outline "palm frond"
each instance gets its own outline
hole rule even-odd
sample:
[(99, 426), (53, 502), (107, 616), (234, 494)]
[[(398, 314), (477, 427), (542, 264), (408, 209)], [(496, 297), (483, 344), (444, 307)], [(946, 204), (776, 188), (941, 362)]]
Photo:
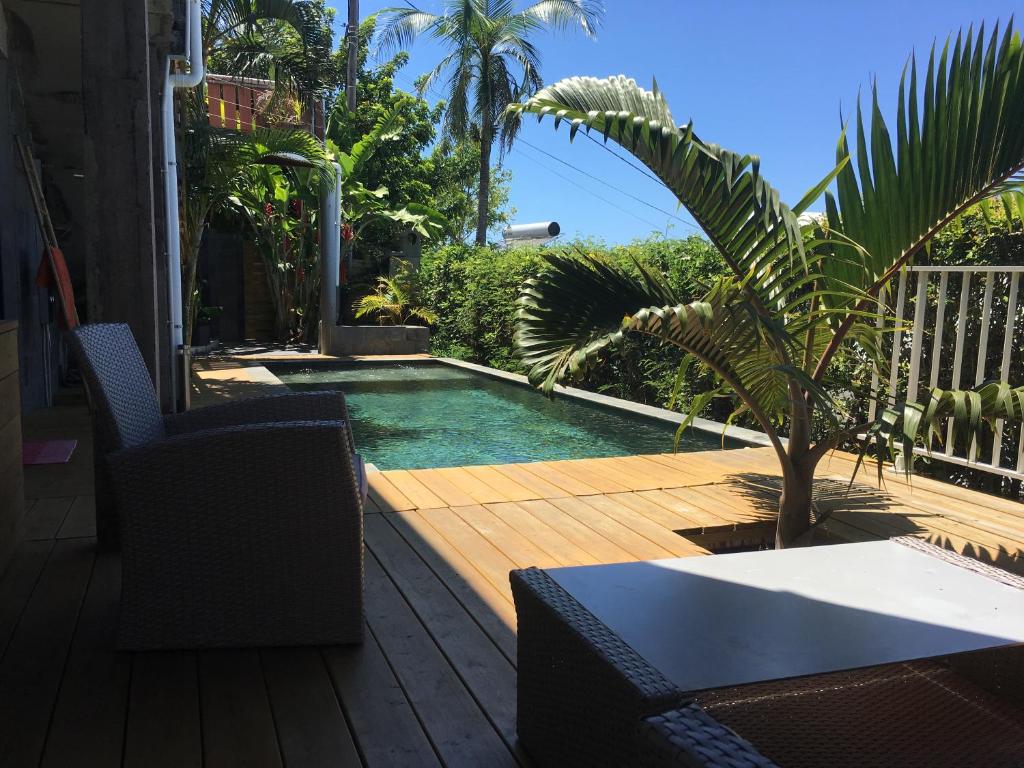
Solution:
[[(649, 92), (624, 76), (602, 79), (574, 77), (549, 86), (523, 104), (511, 106), (511, 111), (535, 114), (539, 120), (552, 116), (556, 128), (565, 121), (570, 124), (570, 141), (580, 129), (599, 132), (606, 141), (613, 140), (650, 168), (690, 213), (710, 238), (750, 296), (765, 306), (787, 295), (786, 285), (807, 274), (804, 239), (797, 213), (782, 202), (779, 193), (761, 175), (757, 156), (741, 155), (701, 141), (694, 133), (692, 124), (677, 125), (657, 85)], [(840, 171), (846, 160), (842, 160), (814, 188), (801, 204), (816, 197)]]
[(412, 44), (414, 40), (422, 34), (438, 27), (442, 22), (444, 17), (409, 7), (391, 7), (380, 10), (384, 17), (384, 23), (376, 32), (376, 43), (379, 51), (383, 53), (390, 53), (407, 47)]
[(595, 37), (598, 29), (603, 21), (604, 11), (603, 3), (586, 0), (540, 0), (524, 10), (522, 15), (558, 30), (565, 30), (577, 26), (589, 37)]
[[(975, 440), (981, 440), (983, 423), (994, 424), (998, 419), (1016, 423), (1024, 422), (1024, 386), (1015, 388), (1004, 382), (992, 381), (972, 390), (950, 390), (935, 388), (928, 391), (926, 399), (919, 402), (909, 401), (890, 405), (880, 409), (875, 421), (868, 430), (865, 446), (873, 442), (879, 449), (879, 459), (894, 456), (898, 452), (908, 457), (912, 456), (915, 448), (922, 447), (930, 452), (933, 441), (942, 443), (945, 438), (944, 429), (947, 421), (952, 424), (952, 440), (966, 448)], [(905, 462), (905, 471), (910, 472), (914, 463), (909, 460)]]
[(641, 306), (675, 304), (676, 298), (669, 288), (646, 277), (639, 278), (599, 259), (582, 254), (546, 255), (544, 268), (538, 276), (526, 281), (517, 304), (515, 346), (533, 384), (541, 386), (549, 393), (559, 381), (582, 372), (594, 363), (602, 352), (621, 339), (623, 322)]
[[(987, 39), (983, 25), (975, 38), (973, 29), (931, 49), (924, 78), (920, 78), (916, 58), (912, 56), (900, 80), (894, 137), (879, 107), (877, 87), (872, 88), (870, 114), (866, 117), (858, 101), (855, 122), (855, 164), (846, 165), (837, 178), (837, 197), (826, 200), (830, 226), (864, 247), (866, 272), (857, 274), (840, 263), (828, 264), (830, 275), (858, 285), (873, 296), (945, 226), (973, 205), (1003, 190), (1024, 170), (1024, 48), (1010, 23), (1000, 36), (999, 25)], [(852, 315), (845, 320), (819, 363), (815, 378), (820, 379), (853, 322)], [(844, 130), (837, 146), (837, 158), (851, 154)], [(839, 306), (865, 308), (871, 298)]]

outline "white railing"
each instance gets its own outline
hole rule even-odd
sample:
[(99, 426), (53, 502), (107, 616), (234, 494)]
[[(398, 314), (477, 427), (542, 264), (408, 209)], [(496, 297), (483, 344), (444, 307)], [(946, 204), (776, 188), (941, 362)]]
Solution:
[[(960, 267), (920, 266), (902, 270), (896, 285), (895, 317), (904, 327), (893, 334), (888, 392), (901, 396), (909, 392), (913, 397), (926, 382), (928, 387), (956, 388), (976, 386), (987, 379), (998, 378), (1005, 381), (1024, 370), (1024, 323), (1021, 316), (1020, 285), (1024, 266)], [(921, 455), (1011, 478), (1024, 479), (1024, 430), (999, 421), (983, 441), (972, 441), (967, 451), (952, 439), (952, 425), (948, 426), (944, 444), (935, 441), (930, 452), (923, 448), (916, 449)], [(879, 381), (877, 370), (872, 381), (872, 392), (878, 392)], [(883, 306), (888, 296), (884, 288), (878, 300)], [(869, 405), (869, 419), (874, 419), (875, 403)], [(1024, 385), (1024, 379), (1010, 382)], [(907, 322), (912, 309), (913, 319)]]

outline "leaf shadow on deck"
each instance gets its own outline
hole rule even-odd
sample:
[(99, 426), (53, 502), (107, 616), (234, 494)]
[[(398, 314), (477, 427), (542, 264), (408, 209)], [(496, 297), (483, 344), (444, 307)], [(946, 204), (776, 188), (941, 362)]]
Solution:
[[(899, 536), (915, 536), (933, 544), (1015, 573), (1024, 573), (1021, 550), (1013, 552), (1003, 544), (986, 544), (971, 539), (968, 531), (957, 534), (945, 529), (963, 526), (938, 512), (929, 512), (908, 504), (906, 500), (866, 484), (831, 478), (817, 478), (814, 484), (814, 510), (815, 526), (808, 538), (808, 543), (821, 544), (884, 539)], [(734, 474), (724, 478), (723, 484), (757, 510), (773, 516), (777, 513), (781, 482), (778, 476), (755, 472)]]

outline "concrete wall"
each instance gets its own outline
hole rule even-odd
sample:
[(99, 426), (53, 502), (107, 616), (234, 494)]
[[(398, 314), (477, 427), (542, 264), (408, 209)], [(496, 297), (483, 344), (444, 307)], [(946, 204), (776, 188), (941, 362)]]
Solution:
[(340, 356), (373, 355), (398, 355), (427, 353), (429, 346), (429, 328), (420, 326), (327, 326), (328, 335), (326, 354)]

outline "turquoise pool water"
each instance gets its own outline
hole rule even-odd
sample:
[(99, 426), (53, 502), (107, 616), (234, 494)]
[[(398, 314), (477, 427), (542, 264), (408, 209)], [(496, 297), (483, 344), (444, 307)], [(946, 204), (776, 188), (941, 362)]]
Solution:
[[(345, 393), (360, 454), (382, 470), (476, 465), (615, 456), (672, 451), (674, 425), (565, 397), (550, 400), (532, 389), (440, 363), (374, 365), (356, 364), (312, 368), (293, 364), (275, 364), (267, 366), (293, 390), (340, 390)], [(679, 450), (705, 450), (720, 447), (720, 438), (688, 429)]]

